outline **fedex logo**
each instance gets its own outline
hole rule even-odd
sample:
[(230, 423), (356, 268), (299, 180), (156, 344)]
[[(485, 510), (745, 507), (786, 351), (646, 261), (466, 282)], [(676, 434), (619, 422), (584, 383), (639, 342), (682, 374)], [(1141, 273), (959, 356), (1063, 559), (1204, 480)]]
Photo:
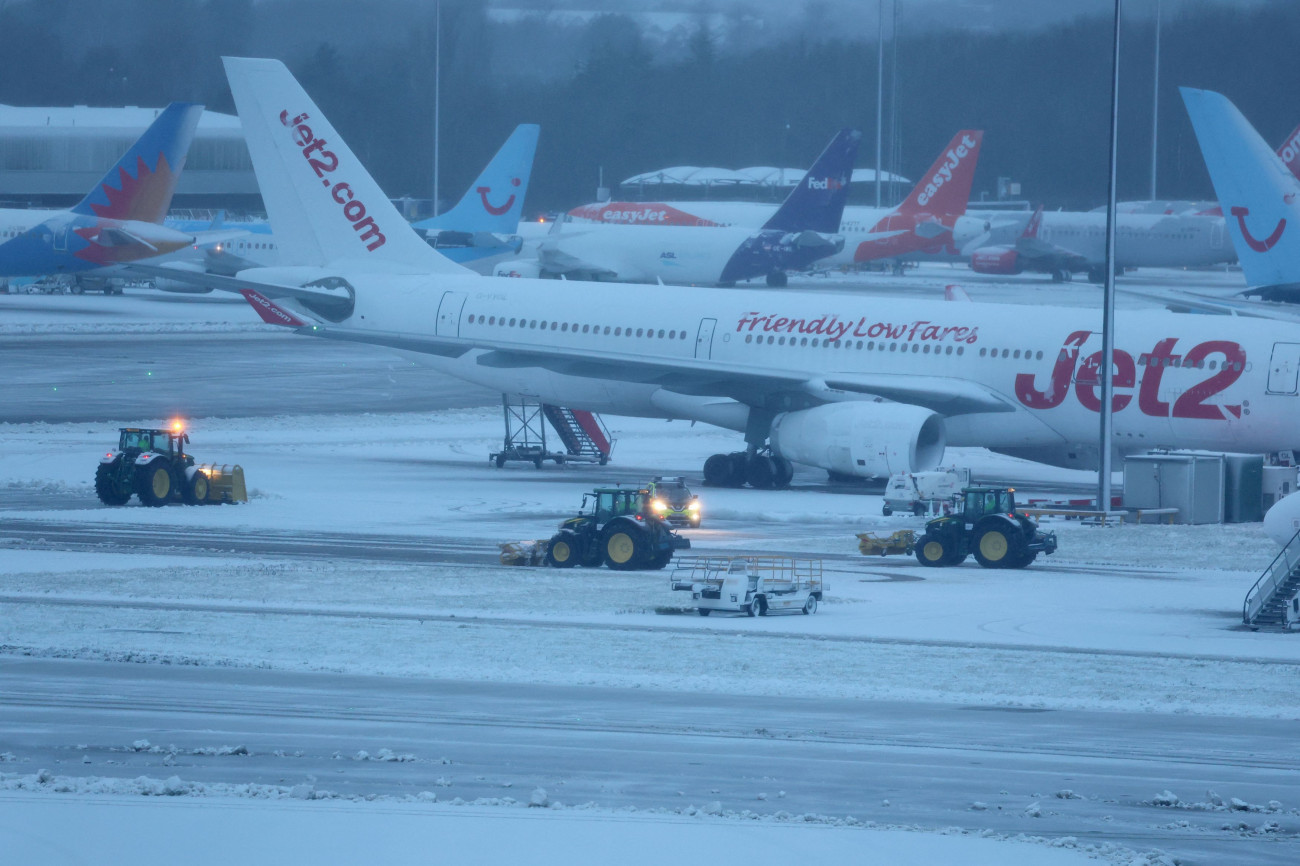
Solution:
[(918, 197), (917, 201), (919, 205), (926, 206), (943, 185), (952, 180), (954, 172), (960, 165), (964, 159), (976, 146), (975, 140), (968, 135), (964, 135), (957, 147), (948, 151), (946, 160), (930, 179)]
[(324, 186), (330, 189), (330, 197), (341, 206), (343, 214), (366, 245), (368, 251), (374, 251), (385, 243), (386, 239), (373, 218), (368, 216), (365, 204), (357, 197), (348, 183), (344, 182), (333, 183), (326, 175), (339, 168), (339, 160), (333, 152), (325, 149), (327, 141), (315, 137), (311, 129), (304, 123), (310, 117), (305, 112), (290, 119), (288, 110), (283, 110), (279, 116), (280, 122), (291, 131), (292, 142), (302, 148), (302, 155)]
[(842, 189), (846, 186), (844, 179), (840, 178), (833, 178), (829, 177), (821, 179), (809, 177), (807, 180), (807, 186), (809, 190), (830, 191), (834, 191)]

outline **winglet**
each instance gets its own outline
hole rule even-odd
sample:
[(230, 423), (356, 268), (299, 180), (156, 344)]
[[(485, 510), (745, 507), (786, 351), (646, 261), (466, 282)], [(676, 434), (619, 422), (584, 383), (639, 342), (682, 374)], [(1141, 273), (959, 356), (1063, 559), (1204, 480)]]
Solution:
[(265, 322), (269, 324), (291, 327), (302, 327), (308, 324), (283, 308), (277, 305), (260, 293), (251, 289), (242, 289), (239, 293), (243, 296)]

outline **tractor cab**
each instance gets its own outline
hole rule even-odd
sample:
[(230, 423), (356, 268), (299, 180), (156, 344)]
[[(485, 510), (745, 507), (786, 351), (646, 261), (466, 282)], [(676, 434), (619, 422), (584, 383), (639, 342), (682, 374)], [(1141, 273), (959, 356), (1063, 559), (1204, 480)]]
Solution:
[(645, 516), (648, 512), (648, 491), (644, 489), (626, 488), (597, 488), (592, 491), (584, 494), (581, 515), (592, 517), (598, 525), (602, 526), (618, 516)]
[(149, 452), (168, 455), (174, 459), (185, 458), (183, 447), (190, 439), (178, 426), (170, 429), (119, 428), (119, 444), (117, 450), (124, 453), (139, 454)]
[(963, 489), (962, 500), (962, 515), (965, 523), (971, 525), (988, 515), (1001, 514), (1011, 516), (1015, 514), (1014, 488), (985, 488), (971, 487)]

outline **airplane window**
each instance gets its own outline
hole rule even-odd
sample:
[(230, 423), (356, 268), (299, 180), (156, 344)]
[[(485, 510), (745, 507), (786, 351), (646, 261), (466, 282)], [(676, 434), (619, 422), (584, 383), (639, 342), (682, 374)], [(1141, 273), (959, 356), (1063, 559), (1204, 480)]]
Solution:
[(777, 339), (773, 336), (769, 335), (767, 338), (767, 344), (771, 345), (771, 344), (775, 343), (775, 339)]
[(897, 350), (897, 343), (891, 343), (889, 349), (892, 352)]
[(1036, 354), (1035, 359), (1038, 360), (1042, 360), (1043, 358), (1043, 352), (1039, 350)]
[(927, 343), (924, 347), (923, 353), (928, 354), (930, 353), (930, 347)]
[[(555, 331), (558, 327), (558, 323), (554, 321), (550, 323), (550, 330)], [(545, 327), (545, 324), (542, 326)]]
[(748, 343), (752, 342), (752, 335), (746, 335), (745, 342)]
[(914, 353), (918, 353), (920, 349), (920, 345), (918, 344), (912, 344), (911, 351)]
[(1021, 354), (1020, 350), (1015, 350), (1013, 356), (1015, 359), (1019, 359), (1021, 355)]
[(982, 348), (980, 350), (980, 357), (984, 357), (986, 353), (986, 349)]
[(1003, 349), (1001, 352), (1001, 357), (1005, 360), (1008, 356), (1009, 350)]
[(670, 330), (668, 336), (669, 339), (676, 339), (676, 330)]
[[(811, 342), (812, 347), (817, 347), (818, 345), (818, 341), (815, 337)], [(805, 343), (807, 342), (805, 339)]]
[(534, 328), (534, 330), (537, 326), (537, 320), (531, 320), (529, 324), (529, 328)]
[[(622, 328), (617, 326), (614, 330), (614, 336), (621, 336), (622, 332)], [(606, 332), (608, 334), (608, 328)]]
[(636, 336), (639, 337), (643, 335), (643, 329), (639, 328), (637, 329), (636, 330)]
[(567, 332), (569, 328), (569, 324), (568, 323), (564, 323), (561, 328), (561, 331)]
[(805, 337), (801, 339), (800, 345), (803, 346), (807, 346), (808, 344), (808, 338)]
[[(863, 341), (858, 340), (856, 348), (859, 350), (863, 349)], [(867, 348), (870, 348), (869, 344)]]
[(960, 356), (960, 355), (964, 354), (964, 347), (958, 347), (957, 350), (956, 354)]
[(586, 324), (585, 323), (582, 327), (582, 333), (587, 334), (585, 333), (589, 333), (590, 327), (590, 325)]
[(680, 331), (680, 339), (685, 340), (687, 336), (686, 332), (682, 331), (681, 333)]
[(572, 331), (576, 332), (578, 331), (579, 327), (578, 323), (573, 323), (571, 327)]
[(945, 348), (945, 354), (950, 356), (953, 352), (953, 347), (950, 345)]
[(661, 329), (660, 329), (657, 334), (658, 338), (664, 338), (665, 334), (665, 332)]
[(1209, 364), (1209, 369), (1211, 370), (1215, 370), (1217, 365), (1217, 361), (1210, 361)]
[(780, 345), (784, 345), (786, 340), (787, 339), (783, 336), (779, 338), (778, 343)]

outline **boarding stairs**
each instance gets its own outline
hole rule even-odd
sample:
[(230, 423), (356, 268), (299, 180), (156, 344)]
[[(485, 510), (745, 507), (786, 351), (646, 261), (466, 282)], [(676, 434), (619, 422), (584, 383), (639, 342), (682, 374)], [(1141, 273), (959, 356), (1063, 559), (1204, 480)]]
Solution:
[(1283, 631), (1300, 630), (1300, 531), (1298, 531), (1259, 578), (1245, 598), (1243, 605), (1243, 623), (1254, 630)]
[[(508, 461), (532, 462), (538, 469), (547, 460), (560, 464), (567, 462), (583, 462), (604, 465), (609, 461), (615, 443), (599, 416), (590, 412), (542, 403), (522, 397), (512, 400), (508, 394), (502, 396), (505, 431), (503, 449), (488, 456), (499, 469)], [(565, 451), (555, 451), (548, 448), (547, 422), (558, 435)]]

